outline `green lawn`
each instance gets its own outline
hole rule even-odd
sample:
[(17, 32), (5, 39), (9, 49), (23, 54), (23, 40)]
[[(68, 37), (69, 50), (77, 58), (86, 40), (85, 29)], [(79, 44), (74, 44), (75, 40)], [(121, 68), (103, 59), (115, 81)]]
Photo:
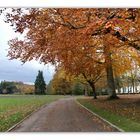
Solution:
[(26, 116), (30, 114), (30, 113), (34, 111), (38, 108), (45, 104), (47, 104), (56, 100), (61, 99), (59, 98), (64, 98), (64, 96), (60, 96), (54, 95), (56, 96), (50, 95), (46, 95), (39, 96), (35, 95), (27, 95), (23, 96), (9, 95), (5, 96), (1, 95), (0, 98), (0, 132), (8, 130), (9, 128), (21, 120)]
[[(127, 132), (140, 132), (140, 124), (139, 119), (140, 121), (139, 114), (140, 110), (138, 110), (138, 114), (135, 109), (135, 114), (134, 114), (132, 118), (132, 114), (134, 113), (134, 111), (129, 112), (131, 109), (132, 104), (131, 101), (129, 101), (130, 103), (128, 107), (123, 108), (123, 106), (126, 102), (126, 100), (123, 101), (123, 99), (114, 101), (109, 101), (101, 99), (96, 100), (96, 101), (92, 99), (79, 99), (81, 98), (77, 99), (80, 103), (92, 111), (99, 115), (113, 124), (117, 126)], [(138, 108), (140, 107), (137, 104)], [(125, 108), (125, 112), (123, 111)], [(119, 107), (122, 106), (122, 108)]]

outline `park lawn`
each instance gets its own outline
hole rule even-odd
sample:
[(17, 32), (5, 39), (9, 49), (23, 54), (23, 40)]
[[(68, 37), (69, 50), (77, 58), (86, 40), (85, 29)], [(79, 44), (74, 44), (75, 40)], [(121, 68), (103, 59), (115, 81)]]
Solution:
[(64, 96), (52, 95), (40, 95), (42, 96), (34, 95), (18, 95), (20, 96), (14, 95), (6, 95), (8, 96), (1, 95), (0, 98), (0, 132), (6, 131), (7, 130), (15, 124), (17, 123), (28, 115), (32, 113), (34, 111), (40, 107), (45, 104), (48, 104), (59, 99), (64, 98)]
[(92, 98), (81, 98), (77, 99), (80, 103), (92, 111), (99, 115), (113, 124), (117, 126), (127, 132), (140, 132), (140, 95), (132, 95), (128, 96), (120, 96), (120, 99), (118, 100), (106, 100), (106, 97), (100, 97), (96, 100), (95, 100)]

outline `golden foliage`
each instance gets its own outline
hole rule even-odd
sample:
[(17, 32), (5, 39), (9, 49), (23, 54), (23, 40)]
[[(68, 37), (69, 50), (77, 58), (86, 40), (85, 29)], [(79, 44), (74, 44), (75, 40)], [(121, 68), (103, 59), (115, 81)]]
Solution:
[(49, 62), (59, 67), (63, 67), (66, 72), (76, 75), (83, 74), (91, 79), (95, 80), (97, 76), (101, 74), (104, 70), (106, 63), (111, 63), (107, 59), (106, 55), (106, 50), (111, 54), (113, 67), (115, 72), (119, 75), (123, 74), (125, 72), (131, 68), (131, 61), (130, 57), (136, 61), (140, 64), (139, 56), (140, 44), (139, 38), (140, 30), (140, 9), (129, 9), (131, 8), (117, 9), (108, 8), (102, 9), (92, 9), (84, 8), (86, 9), (79, 8), (75, 9), (71, 8), (56, 9), (56, 8), (49, 9), (35, 8), (23, 8), (19, 9), (11, 9), (11, 12), (5, 12), (6, 18), (6, 22), (11, 23), (12, 26), (14, 26), (15, 31), (20, 33), (27, 32), (24, 40), (18, 40), (17, 38), (9, 41), (10, 48), (8, 56), (12, 59), (19, 59), (24, 62), (29, 61), (33, 59), (39, 60), (45, 64), (49, 63)]

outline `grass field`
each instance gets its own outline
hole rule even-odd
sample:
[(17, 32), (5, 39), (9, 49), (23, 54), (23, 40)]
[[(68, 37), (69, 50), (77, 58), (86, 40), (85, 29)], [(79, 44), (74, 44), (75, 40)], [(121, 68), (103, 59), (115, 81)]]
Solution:
[(127, 132), (140, 132), (140, 95), (124, 95), (119, 97), (121, 98), (118, 100), (106, 100), (106, 97), (100, 97), (96, 100), (92, 100), (94, 99), (88, 97), (86, 98), (79, 98), (78, 101), (83, 105), (89, 109), (117, 126)]
[(0, 132), (8, 130), (9, 128), (21, 120), (26, 116), (30, 114), (30, 113), (34, 111), (41, 106), (45, 104), (47, 104), (53, 101), (57, 100), (61, 98), (64, 98), (64, 96), (58, 96), (44, 95), (40, 96), (34, 95), (36, 96), (30, 95), (23, 96), (9, 95), (5, 96), (1, 95), (0, 98)]

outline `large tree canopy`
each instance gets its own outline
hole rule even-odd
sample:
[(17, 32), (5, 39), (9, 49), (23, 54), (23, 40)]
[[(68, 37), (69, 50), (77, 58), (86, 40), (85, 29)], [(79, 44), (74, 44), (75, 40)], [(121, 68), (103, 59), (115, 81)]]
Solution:
[[(118, 47), (123, 45), (133, 47), (139, 50), (140, 48), (139, 44), (140, 22), (140, 9), (13, 9), (12, 12), (6, 13), (6, 22), (10, 22), (12, 26), (14, 26), (16, 32), (24, 33), (22, 32), (26, 31), (27, 33), (24, 42), (20, 40), (16, 39), (10, 41), (9, 44), (11, 47), (8, 55), (12, 58), (19, 58), (23, 61), (31, 60), (33, 57), (45, 63), (52, 62), (54, 63), (61, 60), (61, 58), (66, 57), (70, 53), (75, 53), (79, 54), (79, 50), (82, 47), (97, 47), (97, 44), (108, 45), (112, 47)], [(103, 41), (92, 41), (98, 38)]]
[(111, 95), (115, 97), (115, 87), (114, 87), (112, 62), (114, 50), (124, 50), (121, 48), (132, 48), (137, 50), (137, 56), (139, 56), (140, 44), (140, 9), (131, 9), (127, 8), (123, 9), (112, 9), (108, 8), (104, 9), (66, 9), (54, 9), (56, 8), (48, 9), (42, 9), (40, 8), (36, 9), (24, 8), (22, 9), (12, 9), (4, 11), (6, 18), (6, 22), (10, 23), (14, 27), (15, 31), (21, 33), (26, 32), (25, 40), (20, 40), (17, 38), (9, 41), (10, 48), (8, 56), (9, 55), (11, 59), (15, 59), (19, 58), (23, 62), (29, 61), (35, 58), (46, 64), (50, 62), (57, 66), (62, 66), (69, 71), (73, 71), (74, 73), (78, 73), (86, 72), (89, 76), (96, 73), (95, 69), (100, 69), (101, 72), (102, 66), (106, 67), (108, 86), (108, 91)]

